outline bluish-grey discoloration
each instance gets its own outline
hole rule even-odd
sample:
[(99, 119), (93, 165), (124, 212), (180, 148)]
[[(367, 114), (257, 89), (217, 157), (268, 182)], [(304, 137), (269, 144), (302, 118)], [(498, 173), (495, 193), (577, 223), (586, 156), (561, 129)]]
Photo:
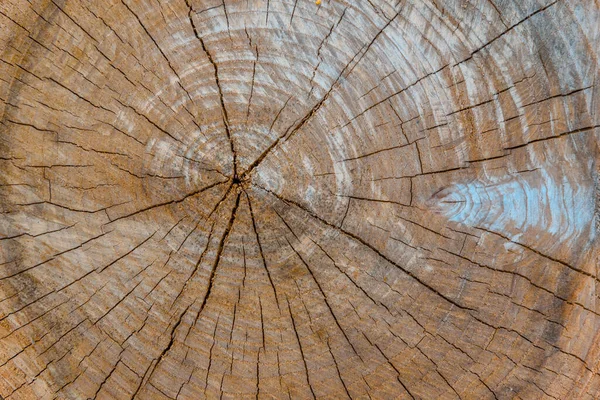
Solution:
[(563, 244), (575, 243), (581, 240), (587, 244), (591, 243), (595, 235), (594, 223), (595, 201), (594, 186), (587, 180), (576, 181), (566, 176), (556, 176), (547, 168), (529, 173), (521, 174), (508, 178), (460, 183), (445, 189), (437, 195), (436, 209), (453, 221), (475, 227), (481, 227), (504, 235), (517, 242), (525, 236), (527, 241), (538, 239), (541, 234), (550, 234)]

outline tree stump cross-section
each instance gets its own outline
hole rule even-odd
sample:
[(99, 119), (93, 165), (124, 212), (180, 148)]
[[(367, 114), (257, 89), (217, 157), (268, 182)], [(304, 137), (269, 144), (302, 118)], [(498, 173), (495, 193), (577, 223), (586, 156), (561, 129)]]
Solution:
[(0, 399), (344, 399), (600, 399), (600, 324), (598, 303), (600, 183), (598, 161), (600, 131), (599, 96), (600, 4), (593, 0), (281, 0), (1, 0), (0, 17)]

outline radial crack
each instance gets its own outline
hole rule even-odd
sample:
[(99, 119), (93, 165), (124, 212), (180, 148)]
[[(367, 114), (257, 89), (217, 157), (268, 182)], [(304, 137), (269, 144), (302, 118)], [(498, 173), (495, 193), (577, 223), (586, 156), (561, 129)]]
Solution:
[(221, 238), (218, 246), (216, 255), (215, 260), (212, 266), (209, 278), (208, 286), (205, 293), (199, 310), (196, 319), (198, 319), (204, 309), (211, 294), (212, 289), (215, 278), (215, 274), (218, 266), (227, 240), (231, 232), (236, 216), (239, 205), (241, 194), (241, 192), (237, 195), (235, 204), (232, 210), (230, 218), (227, 226)]
[[(394, 17), (386, 23), (369, 43), (364, 45), (343, 68), (326, 93), (297, 124), (289, 127), (286, 132), (278, 137), (241, 175), (242, 179), (246, 178), (278, 145), (281, 141), (286, 142), (306, 125), (310, 119), (314, 116), (328, 99), (334, 90), (344, 77), (344, 75), (348, 76), (363, 58), (377, 39), (394, 20), (399, 16), (398, 12)], [(357, 57), (359, 59), (350, 67)]]
[(188, 8), (188, 17), (195, 36), (199, 41), (204, 52), (213, 68), (215, 81), (218, 89), (220, 103), (221, 105), (222, 117), (226, 133), (230, 146), (233, 162), (233, 177), (238, 178), (237, 167), (237, 156), (233, 139), (231, 135), (228, 115), (224, 100), (223, 92), (219, 78), (218, 66), (216, 62), (215, 62), (211, 53), (207, 48), (203, 39), (200, 35), (193, 19), (192, 15), (194, 11), (189, 0), (184, 0)]
[(278, 194), (260, 186), (255, 186), (272, 195), (284, 203), (293, 205), (323, 224), (333, 229), (342, 233), (360, 243), (374, 252), (382, 258), (403, 272), (408, 276), (426, 288), (452, 305), (462, 310), (477, 311), (477, 310), (460, 304), (425, 282), (411, 271), (403, 267), (392, 260), (362, 238), (342, 228), (323, 219), (316, 214), (300, 204), (294, 201), (284, 198)]
[[(258, 232), (255, 218), (250, 198), (247, 192), (245, 192), (248, 204), (251, 217), (253, 230), (256, 238), (259, 249), (260, 256), (268, 278), (271, 286), (273, 290), (274, 296), (279, 310), (281, 311), (276, 289), (274, 284), (269, 270), (267, 265), (262, 246)], [(261, 316), (262, 319), (262, 313)]]

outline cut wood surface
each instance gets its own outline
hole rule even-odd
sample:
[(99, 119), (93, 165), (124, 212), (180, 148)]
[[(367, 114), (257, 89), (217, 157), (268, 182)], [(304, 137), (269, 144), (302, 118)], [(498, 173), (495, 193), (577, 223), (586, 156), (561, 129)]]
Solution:
[(600, 3), (596, 0), (94, 0), (0, 0), (0, 399), (343, 399), (600, 399), (599, 223), (599, 97)]

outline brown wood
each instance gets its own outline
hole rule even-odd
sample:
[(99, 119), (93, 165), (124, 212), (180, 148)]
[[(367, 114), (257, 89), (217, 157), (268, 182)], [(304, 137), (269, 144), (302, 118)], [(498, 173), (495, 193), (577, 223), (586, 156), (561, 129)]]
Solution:
[(600, 3), (596, 0), (411, 0), (393, 1), (283, 0), (1, 0), (0, 11), (0, 399), (370, 398), (375, 399), (600, 399), (600, 321), (598, 312), (599, 96)]

